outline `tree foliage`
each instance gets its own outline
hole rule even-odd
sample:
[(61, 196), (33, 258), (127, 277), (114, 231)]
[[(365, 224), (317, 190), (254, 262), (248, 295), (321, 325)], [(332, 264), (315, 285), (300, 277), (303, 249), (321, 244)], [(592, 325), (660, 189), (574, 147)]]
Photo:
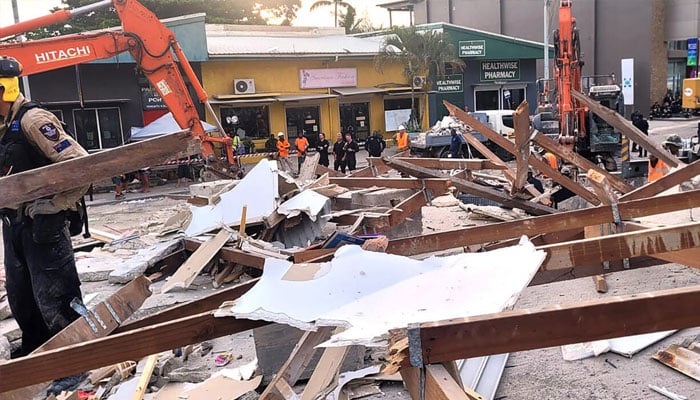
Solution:
[(342, 0), (318, 0), (313, 3), (310, 8), (310, 11), (313, 11), (320, 7), (334, 6), (334, 13), (335, 27), (339, 27), (339, 17), (340, 15), (338, 9), (340, 8), (338, 7), (345, 8), (347, 11), (349, 7), (353, 7), (350, 4)]
[(438, 75), (444, 75), (448, 65), (455, 69), (464, 70), (465, 64), (456, 54), (454, 47), (447, 34), (441, 31), (431, 30), (419, 30), (413, 26), (408, 27), (395, 27), (386, 37), (379, 52), (375, 58), (375, 67), (380, 71), (385, 64), (392, 63), (397, 63), (404, 66), (403, 74), (411, 86), (412, 113), (410, 124), (412, 129), (417, 129), (422, 118), (420, 109), (415, 109), (415, 96), (412, 83), (417, 76), (423, 76), (427, 78), (422, 86), (424, 90), (430, 89), (432, 83)]
[[(296, 17), (296, 13), (300, 6), (300, 0), (138, 0), (160, 19), (205, 12), (207, 23), (242, 24), (267, 24), (269, 19), (283, 19), (282, 24), (287, 24)], [(33, 39), (64, 34), (97, 30), (122, 25), (113, 7), (106, 7), (87, 14), (74, 17), (68, 23), (49, 26), (27, 34)], [(62, 0), (62, 8), (72, 9), (89, 4), (93, 4), (97, 0)]]

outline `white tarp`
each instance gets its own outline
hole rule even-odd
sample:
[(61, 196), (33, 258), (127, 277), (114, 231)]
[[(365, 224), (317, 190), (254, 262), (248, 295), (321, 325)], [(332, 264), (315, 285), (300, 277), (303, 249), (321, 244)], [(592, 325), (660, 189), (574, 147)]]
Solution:
[(287, 324), (306, 330), (314, 330), (319, 326), (340, 326), (348, 328), (330, 339), (324, 346), (341, 346), (355, 344), (374, 346), (384, 345), (389, 329), (406, 327), (410, 323), (428, 322), (498, 312), (514, 303), (522, 289), (527, 286), (545, 258), (545, 253), (537, 249), (524, 237), (519, 245), (482, 253), (461, 254), (445, 257), (433, 257), (420, 261), (403, 256), (365, 251), (358, 246), (347, 245), (340, 248), (331, 263), (294, 265), (284, 260), (267, 259), (261, 280), (248, 292), (236, 301), (229, 314), (240, 318), (258, 319)]
[(263, 218), (270, 216), (277, 208), (278, 196), (278, 178), (276, 162), (263, 159), (231, 190), (221, 195), (221, 199), (218, 204), (199, 207), (191, 206), (192, 218), (185, 232), (186, 236), (195, 236), (225, 226), (236, 226), (240, 224), (243, 204), (247, 206), (246, 221), (250, 223), (262, 222)]
[[(181, 130), (170, 111), (144, 127), (131, 127), (131, 140), (134, 141), (142, 140), (176, 132)], [(205, 132), (209, 132), (218, 131), (217, 127), (208, 123), (201, 121), (204, 128)]]

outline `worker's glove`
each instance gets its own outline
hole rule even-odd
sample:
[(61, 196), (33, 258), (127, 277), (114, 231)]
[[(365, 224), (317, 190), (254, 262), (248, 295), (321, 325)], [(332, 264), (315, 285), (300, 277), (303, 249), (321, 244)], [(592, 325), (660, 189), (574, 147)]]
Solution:
[(54, 205), (51, 199), (37, 199), (31, 203), (26, 206), (25, 210), (25, 214), (33, 219), (34, 219), (36, 215), (42, 215), (55, 214), (63, 210), (62, 209)]

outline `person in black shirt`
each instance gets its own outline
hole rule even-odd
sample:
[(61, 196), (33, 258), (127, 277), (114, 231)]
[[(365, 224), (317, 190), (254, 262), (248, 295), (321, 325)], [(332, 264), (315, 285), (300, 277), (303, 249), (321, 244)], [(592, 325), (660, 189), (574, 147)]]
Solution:
[(366, 141), (366, 148), (368, 152), (371, 157), (381, 157), (381, 154), (386, 147), (386, 143), (381, 135), (378, 130), (374, 130), (372, 135)]
[(359, 150), (359, 146), (357, 142), (353, 140), (352, 135), (348, 132), (345, 136), (345, 143), (344, 147), (345, 155), (345, 160), (348, 170), (352, 172), (356, 169), (356, 154)]
[(343, 174), (346, 170), (345, 153), (345, 142), (341, 133), (337, 133), (337, 141), (333, 144), (334, 164), (334, 170), (337, 171), (340, 169)]
[(328, 167), (329, 165), (329, 152), (328, 152), (330, 145), (328, 141), (325, 136), (325, 133), (319, 133), (319, 140), (316, 146), (316, 151), (320, 154), (319, 160), (319, 164)]

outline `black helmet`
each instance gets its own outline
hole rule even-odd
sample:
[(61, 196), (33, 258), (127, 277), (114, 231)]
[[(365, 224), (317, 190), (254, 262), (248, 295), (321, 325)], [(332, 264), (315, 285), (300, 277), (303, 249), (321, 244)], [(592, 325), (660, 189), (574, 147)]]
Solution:
[(22, 71), (22, 66), (16, 59), (12, 57), (2, 56), (0, 59), (0, 77), (19, 77)]

